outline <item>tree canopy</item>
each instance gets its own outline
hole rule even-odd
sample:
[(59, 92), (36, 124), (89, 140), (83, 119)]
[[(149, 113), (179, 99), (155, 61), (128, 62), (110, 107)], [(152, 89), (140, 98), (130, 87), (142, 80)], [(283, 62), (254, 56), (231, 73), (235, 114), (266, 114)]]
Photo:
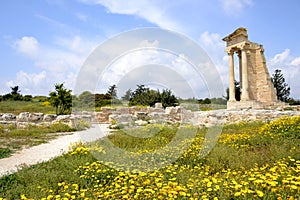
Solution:
[(23, 96), (21, 93), (21, 91), (19, 87), (20, 86), (13, 86), (15, 87), (11, 87), (11, 92), (6, 94), (2, 96), (0, 96), (0, 101), (8, 101), (6, 100), (13, 101), (31, 101), (32, 99), (32, 95), (27, 95)]
[(178, 100), (172, 93), (173, 92), (169, 89), (165, 89), (161, 92), (158, 90), (153, 90), (149, 88), (145, 87), (145, 85), (137, 85), (137, 87), (135, 91), (131, 93), (131, 97), (129, 103), (130, 106), (135, 105), (153, 106), (156, 103), (161, 102), (164, 108), (169, 106), (173, 106), (177, 105), (179, 101)]
[(286, 82), (285, 83), (285, 79), (281, 71), (282, 70), (276, 69), (271, 79), (273, 83), (276, 90), (277, 99), (284, 102), (288, 102), (290, 98), (289, 99), (290, 92), (290, 88)]
[(62, 82), (61, 84), (56, 84), (55, 87), (55, 91), (51, 92), (50, 91), (49, 97), (50, 95), (49, 100), (52, 106), (54, 106), (56, 109), (56, 114), (60, 115), (65, 114), (69, 114), (71, 113), (72, 101), (71, 90), (67, 90), (64, 86)]
[(117, 99), (117, 89), (116, 91), (117, 87), (115, 84), (111, 86), (108, 88), (108, 90), (106, 94), (110, 95), (111, 99)]

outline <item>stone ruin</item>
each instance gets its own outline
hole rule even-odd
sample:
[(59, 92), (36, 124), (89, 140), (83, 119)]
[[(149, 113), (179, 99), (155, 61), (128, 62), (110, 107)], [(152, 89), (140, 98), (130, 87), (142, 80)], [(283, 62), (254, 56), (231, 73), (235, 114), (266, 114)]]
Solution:
[[(224, 38), (223, 39), (226, 43), (226, 52), (228, 53), (229, 67), (229, 99), (227, 103), (227, 109), (239, 109), (252, 108), (259, 109), (274, 108), (285, 105), (284, 103), (277, 100), (276, 91), (271, 80), (266, 64), (266, 60), (264, 54), (264, 49), (262, 45), (249, 41), (248, 39), (247, 28), (239, 28), (232, 33)], [(239, 76), (241, 92), (241, 100), (237, 101), (235, 97), (235, 89), (234, 54), (237, 53), (239, 60)]]
[(71, 127), (75, 127), (78, 122), (78, 121), (82, 120), (88, 122), (88, 123), (92, 122), (92, 118), (89, 112), (84, 112), (79, 115), (63, 115), (49, 114), (37, 113), (23, 112), (17, 115), (10, 113), (0, 113), (0, 125), (6, 126), (9, 125), (15, 126), (18, 128), (24, 128), (31, 125), (32, 126), (48, 126), (52, 124), (59, 123), (63, 123), (68, 125)]
[(237, 123), (243, 121), (249, 122), (258, 120), (265, 122), (286, 116), (295, 116), (300, 115), (300, 106), (290, 106), (288, 110), (279, 107), (279, 108), (273, 110), (255, 109), (229, 110), (223, 109), (219, 110), (201, 111), (192, 111), (180, 106), (163, 108), (159, 106), (153, 107), (121, 107), (117, 108), (103, 107), (101, 112), (86, 111), (70, 114), (72, 115), (60, 115), (24, 112), (17, 115), (9, 113), (0, 113), (0, 124), (5, 126), (10, 125), (16, 126), (18, 128), (24, 128), (29, 125), (46, 126), (56, 123), (65, 123), (72, 127), (76, 126), (77, 120), (83, 120), (89, 123), (96, 124), (110, 124), (110, 128), (116, 128), (124, 126), (144, 126), (148, 124), (190, 124), (201, 127), (211, 127), (211, 126)]

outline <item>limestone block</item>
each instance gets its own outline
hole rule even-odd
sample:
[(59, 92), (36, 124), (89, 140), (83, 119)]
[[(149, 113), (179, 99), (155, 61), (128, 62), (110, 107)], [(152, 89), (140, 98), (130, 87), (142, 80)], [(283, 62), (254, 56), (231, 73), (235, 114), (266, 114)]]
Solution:
[(42, 121), (43, 120), (44, 114), (42, 113), (30, 113), (29, 117), (29, 121), (32, 122), (33, 122), (37, 123)]
[(0, 121), (0, 125), (5, 125), (3, 126), (11, 125), (16, 126), (17, 122), (15, 121)]
[(117, 123), (115, 124), (128, 123), (126, 122), (130, 123), (134, 122), (137, 118), (132, 115), (128, 114), (119, 115), (117, 114), (113, 114), (109, 115), (109, 123)]
[(148, 112), (150, 113), (154, 112), (155, 113), (159, 113), (157, 112), (161, 113), (165, 113), (165, 110), (162, 108), (149, 108)]
[(95, 115), (96, 122), (103, 123), (108, 123), (109, 121), (109, 117), (110, 113), (97, 112)]
[(167, 120), (168, 116), (166, 113), (156, 112), (152, 112), (148, 114), (148, 115), (151, 120), (155, 120), (153, 121), (151, 122), (153, 123), (158, 123), (165, 122)]
[(29, 126), (34, 126), (37, 124), (30, 122), (17, 122), (16, 124), (17, 128), (24, 129), (28, 127)]
[(148, 112), (142, 112), (136, 111), (134, 114), (135, 117), (140, 120), (147, 120), (148, 114)]
[(130, 107), (130, 114), (134, 114), (136, 112), (148, 112), (149, 111), (149, 107), (142, 107), (132, 106), (134, 107)]
[(45, 114), (43, 118), (43, 121), (46, 122), (51, 122), (55, 120), (56, 120), (57, 116), (58, 115), (52, 114)]
[(60, 122), (65, 123), (69, 123), (70, 121), (71, 116), (69, 115), (58, 115), (54, 121), (52, 122), (55, 123)]
[(16, 119), (16, 115), (15, 115), (11, 113), (6, 113), (2, 115), (2, 119), (5, 121), (15, 121)]
[(182, 108), (179, 106), (175, 106), (177, 107), (166, 107), (165, 112), (165, 113), (170, 115), (180, 113)]
[(136, 125), (140, 126), (144, 126), (148, 124), (148, 122), (143, 120), (138, 120), (134, 122)]
[(128, 107), (124, 107), (120, 108), (116, 108), (116, 109), (115, 113), (126, 114), (130, 114), (130, 108)]
[(163, 109), (162, 103), (155, 103), (154, 108), (159, 109)]
[(107, 107), (102, 107), (101, 110), (103, 113), (111, 113), (115, 110), (113, 108)]
[(17, 117), (17, 121), (22, 122), (28, 122), (30, 117), (30, 113), (28, 112), (24, 112), (20, 113)]

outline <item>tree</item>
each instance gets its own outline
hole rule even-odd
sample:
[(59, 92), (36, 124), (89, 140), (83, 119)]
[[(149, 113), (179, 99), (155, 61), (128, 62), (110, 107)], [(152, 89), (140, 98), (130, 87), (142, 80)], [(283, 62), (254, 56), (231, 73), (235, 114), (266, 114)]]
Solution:
[(125, 94), (122, 98), (122, 100), (128, 101), (132, 98), (133, 94), (132, 90), (130, 89), (128, 89), (125, 93)]
[(106, 106), (112, 104), (112, 102), (111, 95), (106, 93), (107, 94), (95, 94), (95, 106), (97, 107), (101, 107)]
[(23, 96), (22, 100), (25, 101), (31, 101), (33, 97), (31, 96), (33, 95), (27, 95)]
[(211, 104), (211, 100), (208, 98), (204, 98), (206, 99), (200, 99), (198, 100), (199, 104)]
[(285, 84), (285, 78), (284, 78), (282, 73), (281, 70), (278, 69), (277, 68), (272, 76), (271, 80), (273, 83), (276, 90), (277, 99), (284, 102), (288, 102), (289, 101), (290, 89), (290, 88), (286, 82)]
[(133, 92), (132, 97), (130, 100), (129, 105), (145, 105), (143, 106), (149, 105), (153, 103), (150, 97), (150, 89), (146, 87), (143, 85), (137, 85), (137, 89)]
[(63, 114), (69, 114), (71, 113), (72, 101), (71, 90), (67, 90), (64, 86), (63, 83), (61, 84), (56, 84), (55, 87), (55, 91), (51, 92), (50, 91), (49, 97), (50, 95), (49, 100), (52, 106), (54, 106), (56, 109), (56, 114), (60, 115)]
[(160, 94), (162, 106), (165, 108), (167, 107), (174, 106), (178, 105), (179, 101), (178, 100), (175, 96), (176, 95), (173, 95), (171, 90), (169, 89), (164, 89), (162, 93)]
[(20, 92), (22, 91), (19, 90), (19, 86), (13, 86), (15, 87), (11, 87), (11, 91), (12, 90), (10, 94), (12, 96), (10, 96), (12, 100), (17, 101), (18, 100), (22, 100), (22, 96)]
[(107, 93), (108, 94), (111, 96), (111, 99), (116, 99), (117, 97), (117, 92), (116, 87), (117, 89), (116, 85), (113, 85), (109, 87)]
[(168, 89), (164, 90), (161, 94), (159, 90), (155, 91), (148, 88), (143, 85), (137, 85), (137, 89), (132, 93), (132, 98), (130, 98), (129, 105), (138, 105), (151, 106), (155, 105), (155, 103), (161, 102), (164, 108), (170, 106), (174, 106), (178, 104), (178, 99), (173, 95), (171, 90)]

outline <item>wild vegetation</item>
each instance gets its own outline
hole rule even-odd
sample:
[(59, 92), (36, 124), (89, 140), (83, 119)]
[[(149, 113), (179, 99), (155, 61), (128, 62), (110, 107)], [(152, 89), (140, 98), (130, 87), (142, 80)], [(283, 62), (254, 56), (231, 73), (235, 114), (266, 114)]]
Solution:
[(38, 113), (51, 114), (55, 114), (55, 108), (50, 105), (50, 102), (46, 101), (48, 100), (42, 101), (40, 101), (39, 98), (35, 98), (35, 97), (30, 101), (4, 101), (0, 102), (0, 113), (10, 113), (18, 115), (19, 113), (24, 112)]
[[(174, 151), (167, 151), (171, 154), (163, 154), (161, 158), (165, 158), (166, 164), (175, 150), (182, 150), (182, 146), (190, 144), (188, 148), (175, 160), (163, 167), (141, 172), (125, 170), (122, 164), (124, 155), (115, 156), (115, 162), (106, 163), (96, 159), (96, 156), (112, 156), (110, 147), (103, 145), (104, 139), (90, 145), (75, 145), (69, 153), (51, 161), (24, 169), (14, 174), (2, 177), (0, 181), (0, 198), (9, 199), (300, 199), (300, 116), (282, 118), (269, 123), (256, 122), (252, 123), (242, 123), (225, 126), (221, 135), (216, 145), (206, 157), (201, 157), (200, 153), (205, 139), (207, 129), (200, 129), (190, 126), (167, 126), (157, 125), (147, 126), (141, 129), (119, 130), (106, 138), (116, 146), (127, 151), (131, 157), (131, 161), (140, 161), (141, 166), (153, 163), (159, 154), (158, 150), (175, 140), (180, 143), (171, 147)], [(196, 133), (195, 137), (187, 137), (191, 131)], [(144, 159), (135, 159), (145, 154), (149, 155)], [(128, 167), (140, 166), (134, 162)], [(185, 137), (175, 137), (181, 132)]]
[(19, 129), (13, 125), (3, 126), (5, 125), (0, 125), (0, 158), (8, 157), (13, 153), (20, 149), (45, 143), (50, 140), (62, 135), (62, 133), (67, 134), (66, 132), (69, 132), (86, 129), (90, 125), (82, 120), (76, 127), (77, 128), (72, 128), (67, 125), (62, 123), (58, 123), (47, 126), (34, 126), (32, 125), (25, 128)]

